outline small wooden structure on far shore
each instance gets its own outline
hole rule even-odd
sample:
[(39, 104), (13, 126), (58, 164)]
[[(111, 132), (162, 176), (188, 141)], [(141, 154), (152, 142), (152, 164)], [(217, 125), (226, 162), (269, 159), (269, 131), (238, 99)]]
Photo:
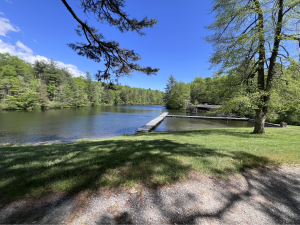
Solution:
[(187, 113), (197, 113), (199, 111), (209, 111), (220, 108), (222, 106), (220, 105), (208, 105), (206, 102), (205, 104), (191, 105), (187, 108)]

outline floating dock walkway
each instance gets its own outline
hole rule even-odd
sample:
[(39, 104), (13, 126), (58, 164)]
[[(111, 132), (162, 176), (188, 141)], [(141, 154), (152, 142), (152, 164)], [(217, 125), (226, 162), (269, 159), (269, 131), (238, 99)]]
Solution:
[[(241, 118), (235, 117), (215, 117), (197, 116), (193, 116), (175, 115), (168, 115), (168, 112), (165, 112), (158, 117), (152, 120), (148, 123), (142, 127), (136, 130), (138, 132), (148, 132), (155, 128), (157, 125), (167, 117), (184, 118), (203, 119), (222, 120), (243, 121), (247, 121), (253, 123), (255, 122), (255, 120), (244, 117), (239, 117)], [(267, 127), (281, 127), (281, 125), (269, 123), (266, 122), (265, 125)]]
[(158, 117), (152, 120), (148, 123), (142, 127), (136, 130), (138, 132), (148, 132), (155, 128), (161, 121), (163, 121), (168, 114), (168, 112), (166, 112), (162, 114)]
[(230, 120), (243, 121), (247, 121), (250, 119), (248, 118), (244, 118), (246, 117), (241, 118), (233, 117), (215, 117), (199, 116), (191, 116), (175, 115), (167, 115), (167, 117), (171, 117), (186, 118), (202, 119), (206, 119), (221, 120)]
[[(225, 120), (242, 121), (247, 121), (253, 123), (255, 123), (255, 120), (253, 119), (248, 118), (244, 117), (216, 117), (198, 116), (193, 116), (175, 115), (167, 115), (167, 117), (185, 118), (203, 119), (221, 120)], [(268, 127), (282, 127), (282, 125), (276, 124), (265, 122), (265, 126)]]

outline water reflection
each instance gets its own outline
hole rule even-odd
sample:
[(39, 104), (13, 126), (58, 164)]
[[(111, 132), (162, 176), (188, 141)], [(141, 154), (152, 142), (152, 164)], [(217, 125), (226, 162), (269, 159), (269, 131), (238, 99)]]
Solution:
[(253, 124), (245, 121), (240, 121), (220, 120), (211, 120), (197, 119), (179, 118), (175, 118), (169, 117), (164, 120), (155, 130), (158, 131), (167, 131), (186, 130), (190, 130), (206, 128), (220, 128), (239, 127), (253, 127)]
[(136, 129), (144, 125), (159, 115), (162, 106), (101, 106), (97, 107), (91, 107), (75, 108), (40, 111), (33, 111), (29, 112), (25, 111), (4, 111), (0, 112), (0, 144), (5, 143), (12, 143), (16, 144), (41, 142), (57, 140), (67, 141), (71, 141), (83, 138), (105, 138), (117, 136), (124, 134), (134, 134)]
[[(5, 143), (12, 143), (16, 144), (25, 143), (32, 143), (58, 140), (63, 141), (72, 141), (84, 138), (107, 138), (117, 136), (124, 134), (133, 134), (137, 128), (141, 127), (158, 116), (161, 112), (168, 111), (162, 106), (100, 106), (98, 107), (90, 107), (37, 111), (25, 112), (27, 111), (4, 111), (0, 112), (0, 144)], [(166, 118), (156, 129), (156, 131), (166, 131), (175, 130), (194, 129), (220, 127), (241, 127), (254, 126), (246, 122), (233, 122), (175, 118)], [(185, 115), (185, 110), (170, 110), (171, 114)]]

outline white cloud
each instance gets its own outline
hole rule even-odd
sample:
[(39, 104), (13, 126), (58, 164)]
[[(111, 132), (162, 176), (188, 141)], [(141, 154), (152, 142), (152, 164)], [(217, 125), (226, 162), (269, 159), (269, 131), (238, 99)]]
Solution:
[[(9, 53), (9, 54), (17, 56), (26, 61), (32, 63), (43, 60), (47, 61), (49, 59), (45, 57), (38, 55), (34, 55), (32, 49), (26, 46), (21, 42), (17, 41), (15, 46), (11, 44), (7, 43), (4, 43), (0, 38), (0, 53)], [(8, 19), (0, 17), (0, 36), (6, 36), (6, 33), (10, 31), (18, 32), (21, 30), (17, 27), (12, 25)], [(76, 77), (83, 75), (85, 74), (74, 65), (70, 64), (66, 64), (62, 62), (56, 61), (59, 67), (68, 69), (71, 74)], [(3, 15), (3, 13), (0, 13), (1, 14)], [(33, 41), (37, 42), (36, 40)]]
[(30, 48), (26, 46), (22, 43), (19, 41), (18, 42), (17, 40), (16, 45), (20, 50), (21, 51), (27, 52), (28, 53), (33, 54), (33, 52)]
[(66, 68), (74, 77), (85, 76), (85, 73), (81, 71), (77, 68), (77, 66), (70, 64), (66, 64), (62, 62), (58, 61), (56, 61), (57, 65), (62, 68)]
[(0, 12), (0, 15), (4, 15), (4, 13), (2, 12)]
[(0, 36), (6, 36), (6, 34), (10, 31), (18, 32), (21, 30), (17, 27), (12, 25), (8, 19), (0, 17)]
[(12, 3), (12, 2), (8, 0), (4, 0), (7, 1), (5, 2)]
[[(43, 56), (38, 55), (34, 55), (32, 49), (26, 46), (21, 42), (20, 41), (16, 42), (16, 46), (8, 43), (4, 43), (0, 38), (0, 53), (9, 53), (9, 54), (17, 56), (24, 60), (28, 62), (33, 63), (36, 61), (48, 61), (48, 58)], [(66, 68), (74, 77), (77, 77), (83, 75), (83, 77), (85, 73), (81, 71), (74, 65), (70, 64), (66, 64), (62, 62), (56, 61), (57, 65), (62, 68)]]

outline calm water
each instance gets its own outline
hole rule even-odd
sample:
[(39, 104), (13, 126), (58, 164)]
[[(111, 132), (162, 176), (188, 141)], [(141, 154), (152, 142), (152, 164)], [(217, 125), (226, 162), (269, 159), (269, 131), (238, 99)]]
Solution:
[[(124, 134), (133, 134), (137, 128), (141, 127), (159, 115), (161, 111), (168, 111), (162, 106), (100, 106), (98, 107), (89, 107), (65, 109), (55, 109), (43, 111), (33, 111), (29, 112), (21, 111), (4, 111), (0, 112), (0, 144), (5, 143), (12, 143), (16, 144), (25, 143), (32, 143), (50, 141), (56, 141), (56, 140), (69, 142), (84, 138), (88, 139), (95, 138), (105, 138), (117, 136)], [(234, 122), (193, 119), (171, 118), (166, 118), (156, 129), (156, 131), (186, 130), (191, 129), (222, 127), (253, 127), (252, 123), (233, 121)], [(185, 114), (185, 110), (179, 111), (173, 111), (169, 113), (176, 114)]]

